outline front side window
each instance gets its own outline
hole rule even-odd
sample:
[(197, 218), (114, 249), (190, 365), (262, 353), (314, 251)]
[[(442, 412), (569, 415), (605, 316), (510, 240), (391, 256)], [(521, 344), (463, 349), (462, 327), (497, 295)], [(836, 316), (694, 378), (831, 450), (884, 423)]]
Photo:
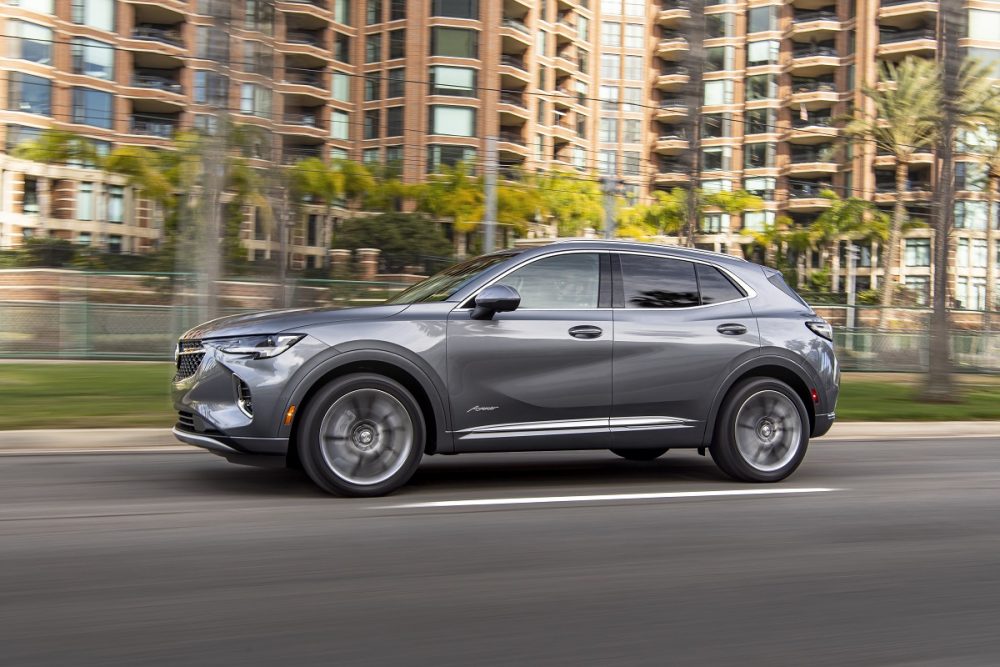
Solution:
[(113, 94), (88, 88), (76, 87), (73, 91), (73, 108), (72, 118), (74, 123), (85, 124), (110, 129), (113, 123)]
[(475, 258), (448, 268), (441, 272), (421, 282), (414, 285), (390, 298), (386, 303), (395, 304), (405, 304), (438, 302), (446, 300), (470, 282), (497, 264), (510, 260), (515, 255), (512, 253), (500, 253)]
[(11, 20), (9, 24), (12, 33), (10, 57), (46, 65), (52, 64), (52, 30), (43, 26), (21, 21)]
[(431, 55), (436, 56), (458, 57), (463, 58), (478, 58), (478, 32), (474, 30), (439, 26), (431, 28)]
[(701, 305), (694, 263), (682, 260), (641, 255), (623, 254), (620, 256), (626, 308), (683, 308)]
[(598, 307), (600, 275), (598, 253), (570, 253), (541, 259), (530, 263), (505, 276), (499, 281), (516, 289), (521, 297), (520, 309), (594, 309)]

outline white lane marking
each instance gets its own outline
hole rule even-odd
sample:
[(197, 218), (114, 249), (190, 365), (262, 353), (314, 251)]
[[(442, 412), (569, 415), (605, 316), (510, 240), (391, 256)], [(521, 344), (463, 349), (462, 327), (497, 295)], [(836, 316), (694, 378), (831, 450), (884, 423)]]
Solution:
[(391, 509), (410, 508), (439, 508), (562, 503), (608, 501), (663, 499), (743, 496), (776, 495), (832, 492), (839, 490), (833, 488), (815, 487), (813, 488), (793, 488), (726, 490), (648, 493), (611, 494), (568, 496), (478, 499), (458, 500), (412, 503), (384, 506)]

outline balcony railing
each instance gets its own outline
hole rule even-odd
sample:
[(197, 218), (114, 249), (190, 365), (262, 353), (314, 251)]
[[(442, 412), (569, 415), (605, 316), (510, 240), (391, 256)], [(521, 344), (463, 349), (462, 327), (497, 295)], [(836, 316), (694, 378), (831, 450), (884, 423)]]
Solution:
[(816, 21), (838, 21), (837, 13), (827, 10), (818, 10), (808, 11), (804, 10), (802, 11), (796, 11), (793, 17), (793, 23), (802, 23)]
[(822, 81), (805, 81), (801, 82), (792, 83), (791, 90), (792, 94), (818, 92), (836, 92), (836, 86), (834, 82)]
[(281, 0), (290, 4), (306, 4), (314, 6), (322, 9), (326, 9), (327, 7), (325, 0)]
[(519, 107), (526, 108), (523, 95), (519, 93), (508, 91), (502, 91), (500, 94), (500, 102), (504, 104), (514, 105)]
[(831, 189), (831, 185), (827, 183), (812, 183), (808, 184), (802, 183), (791, 183), (788, 187), (789, 198), (817, 198), (821, 197), (823, 192)]
[(503, 131), (499, 133), (499, 140), (503, 142), (511, 143), (523, 146), (525, 145), (525, 141), (522, 135), (519, 133), (511, 131)]
[(690, 166), (679, 160), (659, 160), (657, 163), (658, 172), (663, 173), (687, 173)]
[(301, 111), (297, 112), (288, 112), (284, 114), (283, 119), (284, 123), (290, 125), (295, 125), (307, 127), (318, 128), (320, 117), (318, 112), (310, 112)]
[(689, 72), (688, 68), (680, 65), (665, 65), (661, 67), (659, 72), (661, 76), (680, 75), (687, 75)]
[(160, 42), (176, 46), (183, 46), (183, 38), (181, 32), (175, 27), (166, 25), (146, 24), (139, 24), (134, 27), (132, 34), (133, 39), (137, 39)]
[(913, 4), (919, 2), (931, 2), (936, 4), (938, 0), (883, 0), (880, 4), (884, 7), (891, 6), (895, 6), (909, 4)]
[(664, 0), (661, 4), (661, 9), (666, 10), (683, 9), (687, 9), (691, 6), (689, 0)]
[(802, 48), (793, 49), (792, 58), (823, 57), (838, 57), (838, 53), (835, 47), (829, 46), (808, 45)]
[(916, 40), (936, 40), (936, 31), (930, 27), (910, 30), (900, 31), (880, 31), (879, 40), (880, 44), (884, 44), (897, 43)]
[(833, 120), (832, 116), (828, 115), (821, 116), (817, 115), (809, 115), (805, 120), (796, 115), (792, 120), (792, 127), (798, 129), (812, 127), (816, 127), (833, 128)]
[(824, 163), (835, 162), (835, 150), (832, 148), (822, 148), (824, 149), (802, 150), (792, 151), (790, 157), (792, 164), (813, 163)]
[(132, 76), (132, 85), (135, 87), (159, 90), (181, 94), (184, 90), (178, 81), (163, 76), (137, 72)]
[(526, 24), (520, 20), (508, 17), (503, 17), (501, 24), (504, 27), (510, 27), (526, 34), (530, 34), (530, 31)]
[[(930, 192), (932, 189), (932, 185), (929, 181), (917, 180), (907, 180), (905, 187), (905, 192)], [(876, 180), (875, 187), (876, 192), (881, 193), (891, 193), (896, 191), (895, 182), (892, 180)]]
[(686, 99), (681, 96), (666, 96), (660, 98), (659, 105), (661, 109), (667, 108), (686, 107), (687, 103)]
[(321, 36), (312, 32), (289, 30), (286, 35), (286, 42), (293, 44), (300, 44), (318, 47), (321, 46), (322, 40)]
[(285, 77), (285, 81), (295, 84), (312, 86), (322, 88), (324, 87), (323, 78), (323, 73), (319, 71), (296, 69), (290, 69), (286, 68)]
[(133, 134), (148, 135), (163, 138), (171, 138), (176, 131), (178, 125), (177, 121), (162, 120), (132, 119), (131, 126), (131, 130)]
[(507, 54), (501, 56), (501, 64), (503, 65), (510, 66), (524, 71), (528, 71), (523, 58)]
[(667, 29), (661, 29), (660, 36), (660, 40), (662, 41), (681, 40), (686, 41), (686, 36), (681, 32), (677, 30)]

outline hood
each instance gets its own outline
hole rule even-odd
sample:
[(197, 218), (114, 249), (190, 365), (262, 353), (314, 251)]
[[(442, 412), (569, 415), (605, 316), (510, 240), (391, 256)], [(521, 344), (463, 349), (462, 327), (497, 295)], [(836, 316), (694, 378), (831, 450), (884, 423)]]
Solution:
[(340, 309), (334, 308), (309, 308), (276, 310), (227, 316), (215, 319), (197, 326), (183, 334), (182, 339), (194, 339), (280, 333), (285, 332), (294, 333), (314, 325), (369, 319), (374, 320), (390, 317), (404, 310), (408, 304), (399, 304)]

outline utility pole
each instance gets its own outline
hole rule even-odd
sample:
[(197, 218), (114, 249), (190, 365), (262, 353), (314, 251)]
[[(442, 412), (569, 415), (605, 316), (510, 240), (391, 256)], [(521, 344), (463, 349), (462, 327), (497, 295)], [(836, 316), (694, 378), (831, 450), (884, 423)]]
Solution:
[(701, 132), (701, 113), (704, 95), (703, 77), (705, 64), (705, 53), (704, 42), (706, 30), (705, 7), (705, 0), (689, 0), (688, 53), (686, 63), (689, 79), (686, 89), (685, 102), (689, 115), (687, 126), (690, 165), (685, 228), (685, 244), (694, 247), (694, 237), (699, 223), (700, 199), (700, 179), (702, 167)]
[(611, 176), (604, 176), (602, 179), (602, 186), (605, 226), (605, 239), (613, 239), (616, 231), (616, 205), (615, 198), (622, 184), (622, 181)]
[(859, 252), (860, 248), (851, 241), (848, 241), (847, 248), (848, 271), (847, 280), (846, 344), (846, 346), (849, 351), (853, 350), (853, 337), (856, 326), (856, 271)]
[(960, 94), (959, 79), (961, 60), (959, 45), (963, 24), (963, 4), (958, 0), (942, 0), (938, 16), (938, 57), (942, 72), (943, 118), (937, 144), (937, 179), (932, 210), (934, 233), (932, 309), (929, 326), (929, 367), (923, 394), (926, 399), (943, 401), (955, 400), (951, 375), (950, 325), (947, 300), (950, 274), (948, 262), (951, 230), (953, 221), (955, 196), (954, 167), (954, 140), (957, 123), (957, 105)]
[(497, 174), (498, 168), (497, 145), (497, 137), (491, 135), (485, 139), (485, 151), (486, 149), (484, 172), (485, 205), (484, 216), (484, 253), (492, 253), (495, 249), (496, 242), (497, 210)]

